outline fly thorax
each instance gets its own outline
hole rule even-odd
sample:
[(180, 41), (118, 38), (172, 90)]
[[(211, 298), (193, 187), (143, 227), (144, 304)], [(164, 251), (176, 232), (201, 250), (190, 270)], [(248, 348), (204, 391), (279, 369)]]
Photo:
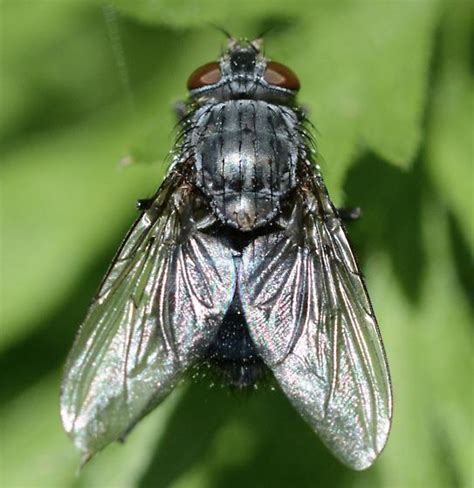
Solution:
[(281, 201), (296, 184), (296, 169), (300, 144), (297, 116), (290, 108), (261, 101), (249, 100), (231, 100), (226, 102), (203, 106), (194, 115), (194, 128), (190, 135), (189, 145), (194, 153), (195, 175), (195, 183), (208, 198), (213, 211), (221, 222), (241, 230), (248, 230), (268, 224), (279, 213)]

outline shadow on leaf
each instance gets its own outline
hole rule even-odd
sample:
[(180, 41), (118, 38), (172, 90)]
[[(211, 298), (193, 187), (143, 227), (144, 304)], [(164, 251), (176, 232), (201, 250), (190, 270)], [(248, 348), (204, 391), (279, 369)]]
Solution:
[(470, 263), (472, 263), (472, 254), (461, 227), (458, 221), (451, 212), (449, 215), (449, 227), (450, 239), (454, 257), (454, 267), (457, 277), (462, 288), (468, 303), (474, 308), (474, 304), (472, 300), (472, 290), (474, 290), (474, 276), (473, 269)]
[[(117, 243), (101, 253), (86, 267), (74, 286), (58, 307), (45, 317), (39, 317), (39, 321), (31, 326), (31, 333), (7, 349), (0, 357), (0, 370), (4, 372), (2, 379), (2, 388), (0, 394), (0, 404), (6, 402), (35, 383), (42, 377), (55, 369), (63, 367), (67, 354), (73, 344), (73, 340), (81, 322), (85, 317), (88, 308), (106, 270), (117, 248)], [(14, 374), (4, 374), (14, 370)], [(119, 238), (115, 241), (120, 242)]]
[(386, 163), (372, 154), (367, 154), (359, 159), (349, 170), (344, 187), (346, 198), (345, 206), (359, 206), (362, 210), (362, 219), (352, 224), (349, 229), (352, 241), (355, 245), (356, 254), (363, 263), (366, 257), (380, 251), (388, 254), (395, 274), (407, 299), (413, 303), (419, 302), (422, 280), (426, 265), (421, 232), (421, 210), (422, 194), (425, 182), (420, 159), (415, 161), (413, 166), (406, 171)]
[[(278, 390), (273, 391), (265, 387), (246, 396), (231, 393), (226, 389), (211, 390), (200, 384), (192, 384), (181, 399), (167, 425), (166, 430), (155, 448), (153, 460), (140, 483), (141, 487), (166, 487), (188, 475), (205, 479), (205, 486), (214, 487), (270, 486), (275, 487), (299, 486), (346, 486), (347, 476), (354, 477), (354, 472), (341, 465), (330, 453), (292, 407), (282, 393)], [(358, 475), (373, 480), (374, 471)]]

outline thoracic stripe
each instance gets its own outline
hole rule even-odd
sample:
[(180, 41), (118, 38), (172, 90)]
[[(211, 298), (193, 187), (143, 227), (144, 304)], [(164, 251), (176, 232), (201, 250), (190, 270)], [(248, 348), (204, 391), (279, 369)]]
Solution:
[(283, 106), (255, 100), (230, 100), (212, 106), (204, 105), (193, 115), (195, 128), (189, 135), (190, 146), (193, 147), (196, 173), (195, 183), (208, 197), (214, 211), (221, 222), (241, 230), (248, 230), (268, 224), (279, 213), (281, 200), (296, 184), (296, 169), (300, 139), (298, 131), (298, 121), (293, 111)]

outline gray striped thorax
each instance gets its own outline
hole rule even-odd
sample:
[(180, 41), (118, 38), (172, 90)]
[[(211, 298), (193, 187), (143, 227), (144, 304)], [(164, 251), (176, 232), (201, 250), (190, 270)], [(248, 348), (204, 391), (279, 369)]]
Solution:
[(261, 101), (243, 99), (205, 105), (195, 112), (193, 123), (194, 129), (189, 135), (194, 154), (196, 184), (209, 199), (211, 206), (219, 220), (223, 223), (242, 230), (249, 230), (268, 224), (279, 212), (280, 202), (296, 184), (296, 168), (298, 159), (299, 135), (296, 129), (298, 122), (297, 117), (290, 108)]
[(267, 225), (278, 216), (282, 201), (297, 184), (297, 165), (305, 145), (301, 132), (301, 121), (294, 100), (299, 84), (295, 74), (287, 68), (264, 57), (254, 44), (240, 40), (216, 62), (202, 66), (192, 74), (188, 82), (190, 93), (188, 111), (185, 120), (185, 137), (183, 148), (194, 164), (193, 172), (194, 183), (203, 193), (216, 217), (221, 223), (243, 231), (247, 231)]

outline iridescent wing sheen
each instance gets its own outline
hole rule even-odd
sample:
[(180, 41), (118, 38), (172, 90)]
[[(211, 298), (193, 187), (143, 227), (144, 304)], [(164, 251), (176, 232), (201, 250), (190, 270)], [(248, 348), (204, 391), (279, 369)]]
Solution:
[(185, 369), (200, 357), (201, 353), (211, 342), (234, 294), (236, 277), (231, 250), (218, 240), (199, 231), (199, 224), (192, 219), (193, 196), (186, 187), (176, 188), (165, 184), (152, 205), (137, 221), (124, 242), (107, 274), (79, 332), (67, 362), (62, 384), (61, 414), (64, 427), (86, 459), (111, 442), (121, 438), (147, 413), (169, 393)]
[(238, 285), (251, 336), (259, 353), (273, 372), (281, 387), (295, 407), (341, 461), (354, 469), (365, 469), (372, 464), (385, 445), (390, 428), (392, 409), (391, 387), (388, 368), (378, 327), (363, 281), (342, 224), (328, 196), (320, 176), (313, 178), (310, 187), (300, 192), (291, 215), (286, 222), (282, 231), (258, 238), (244, 251)]

